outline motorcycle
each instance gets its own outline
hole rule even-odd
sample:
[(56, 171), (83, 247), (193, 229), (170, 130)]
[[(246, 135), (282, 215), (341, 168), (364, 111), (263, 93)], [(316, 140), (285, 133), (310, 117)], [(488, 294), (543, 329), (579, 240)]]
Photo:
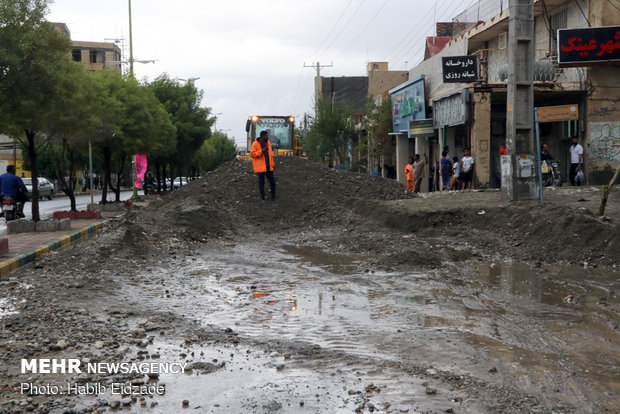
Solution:
[(15, 198), (11, 197), (5, 197), (2, 201), (2, 214), (7, 222), (20, 218), (20, 204)]
[(559, 162), (556, 160), (551, 160), (547, 161), (543, 161), (541, 168), (541, 172), (543, 177), (543, 186), (547, 187), (549, 186), (558, 187), (562, 187), (562, 179), (559, 168)]

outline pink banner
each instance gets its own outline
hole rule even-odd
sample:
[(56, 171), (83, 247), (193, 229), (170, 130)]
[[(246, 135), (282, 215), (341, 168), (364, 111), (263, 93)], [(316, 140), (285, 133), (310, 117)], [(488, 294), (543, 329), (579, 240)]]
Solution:
[(135, 161), (136, 175), (135, 188), (142, 189), (141, 182), (142, 178), (145, 176), (147, 169), (147, 158), (145, 154), (135, 154)]

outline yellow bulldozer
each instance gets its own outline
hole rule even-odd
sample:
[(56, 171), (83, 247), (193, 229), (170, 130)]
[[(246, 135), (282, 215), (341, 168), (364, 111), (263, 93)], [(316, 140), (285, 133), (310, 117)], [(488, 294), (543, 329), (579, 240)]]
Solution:
[(246, 154), (240, 156), (239, 159), (249, 159), (249, 152), (253, 143), (260, 134), (261, 131), (267, 131), (274, 152), (274, 156), (293, 156), (304, 157), (303, 149), (300, 137), (295, 134), (295, 117), (291, 116), (265, 116), (253, 115), (248, 118), (246, 123), (247, 141)]

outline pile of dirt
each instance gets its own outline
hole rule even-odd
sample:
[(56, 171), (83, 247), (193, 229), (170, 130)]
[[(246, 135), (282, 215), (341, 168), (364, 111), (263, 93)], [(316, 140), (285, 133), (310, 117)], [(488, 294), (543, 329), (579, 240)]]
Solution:
[[(234, 160), (212, 172), (128, 215), (124, 220), (132, 230), (118, 240), (137, 240), (140, 246), (153, 246), (171, 239), (187, 242), (209, 242), (215, 239), (235, 240), (246, 239), (249, 235), (268, 234), (292, 235), (305, 233), (310, 229), (333, 229), (334, 246), (343, 246), (360, 254), (371, 253), (384, 256), (383, 262), (390, 265), (436, 267), (447, 261), (467, 260), (471, 255), (500, 256), (529, 261), (584, 263), (615, 265), (620, 255), (620, 234), (617, 223), (611, 220), (604, 221), (593, 215), (591, 208), (566, 208), (566, 198), (551, 199), (543, 205), (536, 203), (505, 203), (498, 192), (443, 192), (416, 196), (406, 192), (401, 183), (366, 174), (337, 171), (294, 156), (276, 158), (277, 201), (261, 202), (250, 161)], [(446, 248), (438, 254), (425, 239), (441, 238)], [(399, 234), (417, 233), (416, 237), (404, 244)]]
[[(352, 212), (346, 208), (351, 199), (361, 198), (368, 200), (392, 200), (413, 197), (405, 193), (404, 188), (397, 182), (366, 174), (337, 171), (297, 157), (280, 157), (276, 159), (275, 173), (277, 188), (277, 201), (261, 202), (258, 189), (257, 178), (253, 173), (251, 163), (243, 160), (233, 160), (156, 202), (128, 219), (149, 227), (176, 232), (193, 240), (200, 241), (214, 237), (231, 236), (247, 233), (248, 226), (257, 227), (266, 232), (280, 231), (308, 226), (336, 225), (350, 222)], [(269, 183), (265, 182), (266, 192), (269, 199)]]

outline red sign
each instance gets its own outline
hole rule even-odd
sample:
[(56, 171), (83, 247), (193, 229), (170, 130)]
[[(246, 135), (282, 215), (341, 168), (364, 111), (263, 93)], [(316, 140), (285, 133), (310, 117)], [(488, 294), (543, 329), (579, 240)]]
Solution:
[(558, 29), (558, 61), (559, 65), (581, 66), (587, 66), (592, 63), (609, 62), (620, 62), (620, 26), (608, 26), (604, 27), (571, 29)]

